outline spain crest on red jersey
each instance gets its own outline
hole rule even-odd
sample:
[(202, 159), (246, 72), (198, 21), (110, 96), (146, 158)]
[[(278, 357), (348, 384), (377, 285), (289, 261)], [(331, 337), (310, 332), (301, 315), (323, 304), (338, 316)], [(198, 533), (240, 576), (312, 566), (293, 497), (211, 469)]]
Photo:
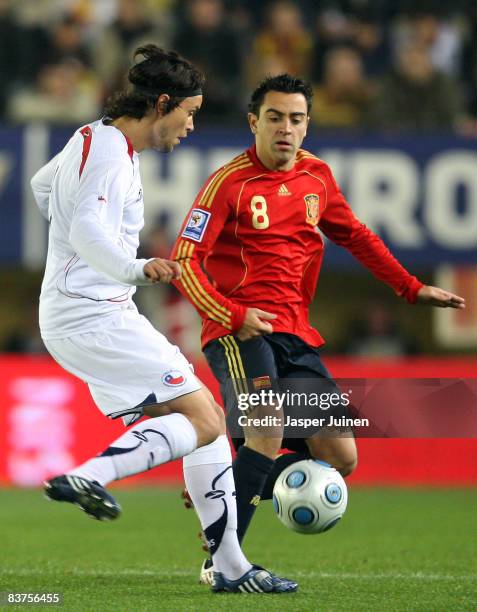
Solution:
[(318, 223), (319, 217), (319, 196), (315, 194), (306, 194), (304, 198), (306, 206), (306, 222), (315, 227)]

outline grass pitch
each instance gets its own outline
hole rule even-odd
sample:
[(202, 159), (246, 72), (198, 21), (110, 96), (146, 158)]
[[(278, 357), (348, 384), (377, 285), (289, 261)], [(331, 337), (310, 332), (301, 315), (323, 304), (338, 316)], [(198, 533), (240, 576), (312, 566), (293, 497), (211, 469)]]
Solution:
[[(168, 610), (191, 611), (227, 610), (366, 611), (400, 610), (449, 611), (477, 609), (477, 535), (476, 524), (477, 490), (431, 490), (351, 489), (348, 510), (341, 524), (327, 533), (315, 536), (303, 536), (287, 531), (274, 516), (270, 502), (262, 502), (245, 543), (245, 552), (254, 561), (300, 582), (298, 594), (283, 595), (213, 594), (196, 582), (202, 557), (197, 537), (198, 523), (193, 512), (183, 509), (176, 490), (150, 489), (116, 489), (115, 494), (123, 507), (124, 515), (116, 522), (102, 523), (88, 519), (81, 511), (66, 504), (48, 503), (37, 490), (0, 490), (0, 591), (27, 592), (61, 592), (65, 598), (60, 610), (128, 612)], [(5, 607), (5, 609), (32, 609), (31, 605)]]

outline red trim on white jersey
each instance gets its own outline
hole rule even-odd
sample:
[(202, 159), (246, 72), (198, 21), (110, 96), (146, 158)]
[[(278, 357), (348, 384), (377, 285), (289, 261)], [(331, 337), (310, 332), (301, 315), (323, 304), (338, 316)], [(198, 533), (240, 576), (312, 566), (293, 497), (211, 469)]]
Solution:
[(129, 138), (124, 134), (123, 134), (126, 140), (128, 147), (128, 154), (131, 160), (132, 163), (133, 161), (133, 157), (134, 149), (132, 144)]
[(83, 135), (84, 140), (83, 144), (82, 157), (81, 164), (79, 170), (79, 178), (81, 178), (82, 173), (89, 154), (92, 138), (92, 132), (91, 127), (88, 125), (80, 129), (80, 133)]

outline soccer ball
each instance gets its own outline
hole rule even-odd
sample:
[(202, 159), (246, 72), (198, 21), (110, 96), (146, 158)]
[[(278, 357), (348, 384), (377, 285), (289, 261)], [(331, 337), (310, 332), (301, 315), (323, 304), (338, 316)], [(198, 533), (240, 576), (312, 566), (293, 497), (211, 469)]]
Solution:
[(348, 495), (345, 481), (338, 471), (325, 462), (310, 459), (297, 462), (284, 469), (275, 483), (273, 494), (273, 506), (278, 517), (285, 526), (297, 532), (304, 534), (312, 534), (321, 533), (330, 529), (338, 523), (346, 510)]

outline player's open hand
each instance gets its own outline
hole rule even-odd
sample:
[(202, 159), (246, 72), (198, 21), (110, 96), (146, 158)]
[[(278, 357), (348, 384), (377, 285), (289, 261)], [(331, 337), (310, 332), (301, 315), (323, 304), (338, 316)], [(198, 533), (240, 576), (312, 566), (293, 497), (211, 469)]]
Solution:
[(247, 308), (246, 315), (242, 326), (237, 334), (238, 339), (244, 341), (267, 334), (273, 333), (272, 323), (267, 322), (275, 319), (276, 315), (257, 308)]
[(181, 267), (178, 262), (159, 258), (155, 258), (144, 265), (144, 272), (147, 278), (153, 283), (161, 282), (165, 283), (169, 283), (173, 280), (179, 279), (181, 276)]
[(423, 303), (443, 308), (448, 308), (465, 309), (465, 299), (457, 295), (437, 287), (425, 285), (419, 291), (417, 295), (417, 302)]

